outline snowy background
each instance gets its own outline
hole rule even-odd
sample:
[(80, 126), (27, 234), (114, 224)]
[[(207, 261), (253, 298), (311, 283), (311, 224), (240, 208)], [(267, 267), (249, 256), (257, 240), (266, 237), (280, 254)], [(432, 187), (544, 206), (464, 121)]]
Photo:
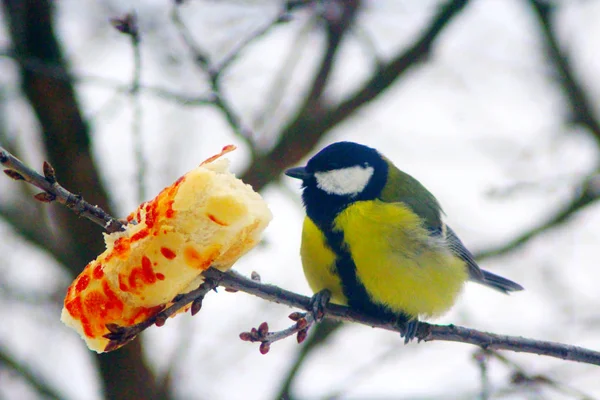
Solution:
[[(451, 226), (474, 253), (496, 248), (546, 221), (574, 198), (598, 167), (598, 140), (584, 127), (570, 122), (568, 99), (547, 56), (540, 25), (528, 0), (478, 0), (470, 2), (442, 33), (429, 56), (383, 94), (329, 132), (311, 153), (336, 140), (351, 140), (373, 146), (428, 187), (441, 202)], [(56, 0), (56, 33), (79, 81), (76, 87), (82, 109), (92, 129), (93, 153), (119, 216), (125, 215), (138, 204), (135, 141), (131, 127), (134, 114), (130, 96), (114, 87), (130, 85), (133, 67), (131, 41), (110, 26), (108, 19), (136, 9), (141, 31), (142, 85), (193, 97), (210, 91), (206, 75), (194, 64), (170, 17), (172, 2), (166, 0), (126, 1)], [(600, 209), (594, 203), (512, 252), (480, 261), (482, 267), (521, 283), (527, 290), (508, 297), (469, 283), (456, 307), (435, 323), (451, 323), (481, 330), (600, 349), (600, 271), (598, 264)], [(268, 356), (260, 355), (258, 346), (238, 340), (238, 334), (266, 320), (272, 329), (287, 328), (291, 309), (240, 293), (219, 292), (208, 296), (198, 316), (180, 316), (142, 334), (145, 360), (158, 377), (168, 374), (174, 399), (274, 399), (300, 348), (293, 337), (273, 345)], [(295, 398), (462, 399), (479, 398), (482, 390), (481, 371), (473, 356), (478, 350), (466, 344), (439, 342), (403, 345), (397, 334), (348, 324), (305, 359), (290, 391)], [(29, 244), (0, 218), (0, 350), (66, 399), (102, 399), (100, 379), (91, 353), (77, 335), (59, 322), (62, 295), (71, 278), (50, 254)], [(253, 133), (251, 141), (259, 152), (269, 151), (278, 141), (277, 135), (304, 95), (324, 47), (324, 36), (312, 6), (294, 12), (290, 21), (276, 26), (244, 51), (223, 77), (224, 92), (243, 122)], [(143, 89), (140, 96), (146, 200), (229, 142), (240, 148), (228, 156), (239, 176), (253, 163), (248, 142), (236, 135), (216, 108), (181, 103)], [(438, 1), (365, 0), (352, 33), (345, 38), (326, 91), (326, 98), (335, 104), (373, 73), (377, 58), (385, 60), (413, 43), (437, 10)], [(489, 359), (487, 367), (491, 399), (600, 398), (599, 367), (528, 354), (502, 353), (510, 362)], [(263, 281), (309, 296), (298, 253), (303, 213), (298, 182), (282, 176), (261, 191), (275, 216), (261, 246), (235, 264), (240, 273), (259, 272)], [(273, 0), (196, 1), (181, 5), (181, 17), (199, 44), (217, 61), (277, 14), (281, 2)], [(561, 46), (600, 120), (600, 1), (547, 1), (557, 7), (553, 20)], [(22, 150), (17, 156), (36, 168), (44, 158), (39, 126), (19, 88), (19, 70), (13, 58), (0, 56), (0, 82), (4, 136)], [(37, 398), (41, 395), (14, 368), (0, 360), (0, 398)], [(513, 385), (511, 378), (518, 369), (550, 379), (552, 384)], [(0, 178), (0, 204), (13, 204), (15, 182)], [(7, 29), (0, 27), (0, 50), (11, 46)]]

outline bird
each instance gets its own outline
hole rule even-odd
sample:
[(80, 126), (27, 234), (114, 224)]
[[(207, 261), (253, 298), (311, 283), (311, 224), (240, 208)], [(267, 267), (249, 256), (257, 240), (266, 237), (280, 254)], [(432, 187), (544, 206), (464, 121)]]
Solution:
[(417, 336), (420, 318), (430, 318), (442, 315), (454, 305), (466, 281), (473, 281), (506, 294), (524, 289), (519, 284), (480, 268), (471, 253), (455, 233), (443, 220), (444, 213), (437, 199), (416, 179), (399, 169), (376, 149), (355, 142), (344, 141), (331, 144), (312, 157), (305, 166), (288, 169), (285, 175), (301, 180), (302, 199), (306, 214), (303, 224), (300, 251), (303, 270), (308, 284), (314, 293), (313, 304), (325, 301), (347, 306), (371, 316), (397, 323), (406, 344)]

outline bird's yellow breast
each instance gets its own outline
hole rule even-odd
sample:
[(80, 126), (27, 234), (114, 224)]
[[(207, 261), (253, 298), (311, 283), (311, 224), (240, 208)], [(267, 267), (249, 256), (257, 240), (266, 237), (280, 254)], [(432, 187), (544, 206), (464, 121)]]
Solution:
[(303, 226), (301, 248), (301, 255), (304, 273), (311, 290), (315, 293), (319, 292), (324, 289), (330, 290), (332, 294), (331, 301), (338, 304), (347, 305), (347, 300), (343, 294), (340, 278), (336, 273), (335, 266), (336, 254), (327, 246), (325, 237), (310, 218), (306, 217)]
[[(468, 277), (467, 269), (463, 261), (451, 253), (444, 243), (438, 238), (432, 238), (422, 224), (418, 216), (402, 203), (386, 203), (376, 200), (356, 202), (350, 205), (338, 215), (334, 221), (334, 229), (343, 232), (344, 241), (355, 264), (357, 277), (364, 287), (374, 303), (387, 306), (392, 312), (402, 312), (411, 316), (436, 316), (448, 310), (454, 303)], [(333, 273), (322, 273), (312, 277), (327, 285), (335, 280)], [(312, 255), (314, 263), (331, 262), (331, 253), (327, 260), (322, 252), (320, 256)], [(308, 246), (303, 253), (310, 251), (313, 246)]]

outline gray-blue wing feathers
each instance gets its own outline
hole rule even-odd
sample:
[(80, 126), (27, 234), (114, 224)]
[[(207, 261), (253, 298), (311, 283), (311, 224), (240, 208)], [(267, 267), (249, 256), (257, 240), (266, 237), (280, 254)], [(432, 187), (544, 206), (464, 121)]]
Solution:
[(470, 280), (479, 283), (507, 294), (511, 292), (523, 290), (522, 286), (512, 281), (487, 271), (481, 269), (475, 261), (472, 254), (464, 245), (453, 230), (446, 225), (445, 228), (445, 239), (450, 250), (467, 264)]

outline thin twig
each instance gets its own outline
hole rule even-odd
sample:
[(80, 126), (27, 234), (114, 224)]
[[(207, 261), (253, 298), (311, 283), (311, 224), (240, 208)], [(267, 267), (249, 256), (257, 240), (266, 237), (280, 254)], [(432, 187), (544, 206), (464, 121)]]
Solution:
[(252, 152), (255, 152), (253, 141), (254, 134), (251, 129), (244, 125), (244, 124), (225, 95), (221, 87), (221, 78), (226, 71), (251, 44), (271, 31), (277, 25), (282, 22), (289, 20), (289, 12), (284, 7), (271, 21), (248, 36), (241, 42), (218, 63), (212, 61), (210, 55), (196, 42), (191, 33), (181, 18), (178, 5), (174, 5), (171, 16), (172, 21), (179, 33), (181, 38), (194, 58), (195, 63), (207, 74), (213, 97), (213, 103), (223, 114), (226, 120), (233, 132), (248, 143)]
[(212, 93), (212, 102), (223, 114), (227, 122), (236, 135), (243, 139), (249, 144), (252, 150), (254, 147), (251, 141), (251, 130), (243, 127), (240, 117), (235, 112), (221, 89), (220, 81), (220, 77), (224, 71), (217, 69), (213, 64), (208, 53), (203, 50), (195, 41), (191, 33), (182, 20), (177, 6), (174, 6), (172, 13), (172, 22), (177, 29), (182, 40), (188, 48), (193, 57), (196, 64), (207, 74)]
[[(427, 57), (442, 32), (461, 12), (468, 4), (470, 0), (448, 0), (440, 6), (431, 21), (416, 40), (412, 46), (398, 54), (379, 68), (358, 88), (338, 104), (331, 106), (319, 98), (317, 103), (312, 102), (296, 113), (296, 117), (284, 127), (277, 144), (270, 152), (255, 158), (251, 166), (241, 178), (257, 190), (261, 190), (264, 186), (278, 177), (284, 169), (298, 162), (317, 145), (324, 134), (354, 114), (358, 109), (386, 92), (388, 88)], [(328, 64), (322, 63), (321, 70)]]
[(73, 194), (61, 186), (56, 180), (52, 166), (46, 162), (44, 164), (44, 177), (25, 165), (18, 159), (2, 147), (0, 145), (0, 164), (6, 168), (4, 171), (10, 178), (17, 180), (23, 180), (45, 191), (35, 196), (37, 200), (45, 202), (57, 201), (70, 209), (77, 215), (84, 217), (101, 226), (109, 233), (120, 231), (124, 229), (123, 223), (107, 214), (100, 207), (89, 204), (79, 195)]
[(272, 78), (264, 96), (264, 100), (259, 111), (256, 111), (253, 125), (260, 135), (256, 137), (257, 141), (269, 141), (274, 140), (267, 135), (275, 135), (273, 124), (281, 122), (281, 117), (285, 111), (282, 106), (291, 85), (294, 80), (293, 77), (294, 72), (300, 65), (299, 61), (303, 59), (306, 55), (306, 51), (311, 47), (307, 45), (311, 38), (309, 33), (314, 27), (314, 20), (309, 19), (299, 28), (295, 38), (288, 47), (286, 55), (281, 57), (282, 59), (281, 66)]
[(538, 18), (547, 51), (550, 61), (555, 67), (558, 77), (557, 81), (561, 86), (566, 95), (569, 102), (571, 115), (574, 122), (579, 123), (588, 128), (598, 144), (600, 145), (600, 122), (594, 110), (594, 103), (590, 96), (585, 92), (585, 86), (577, 80), (568, 56), (561, 49), (556, 33), (552, 17), (557, 5), (547, 1), (533, 0), (528, 0)]
[[(48, 62), (31, 57), (25, 57), (14, 54), (14, 52), (7, 50), (0, 50), (0, 57), (8, 57), (20, 63), (24, 69), (40, 75), (67, 82), (72, 82), (77, 84), (92, 85), (96, 85), (108, 88), (114, 89), (119, 93), (127, 94), (131, 92), (132, 85), (113, 78), (77, 73), (71, 75), (64, 72), (64, 68), (59, 65)], [(140, 83), (138, 89), (141, 93), (152, 95), (162, 99), (172, 101), (185, 106), (201, 106), (212, 105), (214, 102), (214, 96), (210, 95), (192, 95), (176, 92), (166, 88), (162, 87), (144, 84)]]
[(133, 52), (134, 66), (130, 93), (132, 104), (133, 113), (132, 120), (132, 132), (135, 150), (137, 169), (137, 181), (138, 201), (141, 202), (146, 199), (145, 183), (146, 161), (144, 155), (144, 144), (141, 126), (142, 120), (142, 108), (140, 94), (140, 89), (142, 65), (140, 37), (136, 14), (133, 14), (133, 23), (135, 27), (134, 33), (130, 34), (132, 48)]
[(273, 29), (278, 24), (289, 21), (291, 15), (283, 8), (272, 20), (245, 38), (231, 51), (222, 59), (216, 68), (215, 74), (219, 75), (229, 68), (231, 64), (237, 60), (244, 50), (259, 39), (263, 37)]
[(289, 371), (282, 376), (286, 376), (280, 383), (280, 389), (274, 393), (272, 399), (280, 400), (281, 399), (289, 399), (293, 397), (292, 392), (292, 388), (296, 379), (300, 372), (307, 358), (319, 347), (327, 344), (330, 337), (341, 327), (342, 323), (338, 321), (334, 321), (330, 319), (325, 319), (314, 326), (310, 335), (301, 347), (297, 351), (294, 358), (291, 362)]
[(133, 54), (133, 61), (134, 65), (129, 93), (133, 112), (131, 124), (131, 128), (134, 146), (134, 152), (136, 161), (138, 202), (145, 200), (145, 178), (146, 164), (143, 149), (143, 141), (141, 128), (142, 112), (140, 96), (141, 73), (142, 69), (141, 48), (140, 43), (141, 43), (139, 27), (137, 15), (134, 11), (120, 18), (115, 18), (111, 19), (112, 25), (120, 32), (128, 36), (130, 40)]
[(363, 28), (359, 26), (353, 26), (351, 32), (357, 40), (361, 46), (366, 56), (373, 60), (373, 64), (376, 69), (380, 69), (383, 65), (384, 62), (379, 52), (375, 41), (367, 31)]
[(489, 355), (485, 350), (481, 350), (474, 353), (473, 358), (479, 368), (480, 372), (481, 386), (480, 396), (480, 400), (488, 400), (490, 397), (490, 386), (488, 368)]
[(392, 361), (398, 357), (403, 348), (393, 344), (387, 346), (377, 354), (363, 364), (359, 365), (345, 376), (343, 381), (337, 382), (337, 388), (333, 388), (328, 395), (321, 398), (324, 400), (337, 400), (351, 397), (352, 390), (357, 387), (363, 382), (367, 382), (374, 377), (378, 375), (379, 371), (388, 367), (388, 361)]
[(134, 339), (142, 331), (155, 324), (160, 327), (164, 325), (167, 319), (191, 304), (190, 311), (193, 316), (200, 311), (205, 295), (217, 286), (215, 282), (207, 280), (196, 289), (182, 295), (178, 295), (173, 299), (173, 303), (160, 312), (137, 324), (129, 326), (119, 326), (115, 324), (107, 324), (107, 329), (111, 332), (103, 336), (110, 340), (104, 351), (108, 352), (113, 350)]
[(253, 328), (248, 332), (243, 332), (239, 335), (241, 340), (251, 342), (260, 342), (261, 344), (259, 349), (262, 355), (269, 352), (271, 344), (297, 334), (297, 342), (302, 343), (306, 338), (310, 327), (316, 322), (312, 313), (301, 313), (295, 312), (287, 316), (291, 319), (296, 322), (288, 328), (278, 331), (270, 332), (267, 322), (261, 323), (258, 328)]

